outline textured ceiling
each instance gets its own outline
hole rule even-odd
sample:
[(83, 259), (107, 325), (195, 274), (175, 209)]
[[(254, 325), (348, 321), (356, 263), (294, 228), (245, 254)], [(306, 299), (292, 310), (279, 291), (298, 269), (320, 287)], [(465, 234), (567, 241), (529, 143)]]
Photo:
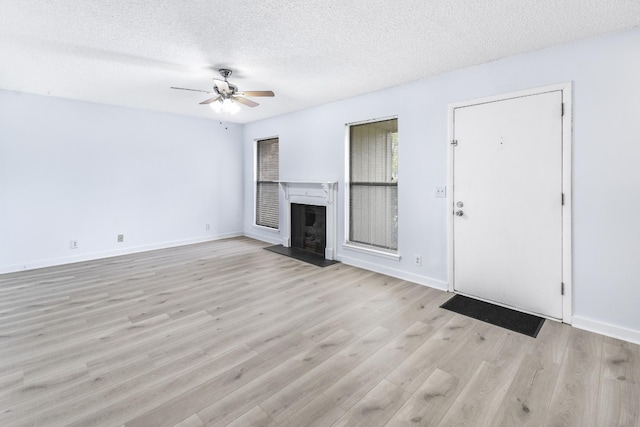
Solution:
[(4, 89), (216, 119), (220, 118), (208, 107), (197, 104), (208, 97), (204, 93), (170, 90), (170, 86), (210, 90), (218, 68), (227, 67), (235, 71), (229, 80), (243, 90), (274, 90), (276, 98), (252, 98), (262, 104), (255, 108), (244, 107), (227, 121), (244, 123), (302, 109), (520, 53), (629, 28), (640, 25), (640, 0), (358, 0), (263, 0), (259, 1), (173, 0), (0, 0), (0, 88)]

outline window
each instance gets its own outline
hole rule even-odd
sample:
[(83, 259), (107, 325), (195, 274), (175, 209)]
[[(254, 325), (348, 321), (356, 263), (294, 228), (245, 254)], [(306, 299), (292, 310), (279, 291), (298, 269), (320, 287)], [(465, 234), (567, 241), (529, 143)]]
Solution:
[(397, 119), (380, 121), (349, 126), (349, 243), (358, 246), (363, 246), (390, 252), (397, 252), (398, 245), (398, 135)]
[(256, 197), (256, 225), (277, 229), (279, 228), (279, 186), (278, 182), (279, 176), (279, 141), (277, 137), (271, 139), (261, 140), (257, 141)]

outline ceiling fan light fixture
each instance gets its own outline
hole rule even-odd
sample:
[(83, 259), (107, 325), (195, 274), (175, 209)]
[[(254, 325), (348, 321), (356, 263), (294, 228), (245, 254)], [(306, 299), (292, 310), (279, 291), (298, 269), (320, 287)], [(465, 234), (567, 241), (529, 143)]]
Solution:
[(219, 113), (222, 109), (222, 100), (220, 99), (219, 101), (213, 102), (209, 104), (212, 109), (217, 113)]
[(233, 102), (233, 99), (229, 98), (225, 98), (222, 102), (222, 110), (226, 113), (232, 114), (236, 114), (239, 110), (240, 112), (240, 107), (237, 103)]
[(232, 115), (238, 113), (241, 109), (239, 105), (230, 98), (221, 99), (221, 98), (217, 101), (213, 102), (209, 104), (213, 110), (217, 113), (224, 112)]
[(240, 108), (237, 103), (236, 103), (230, 98), (226, 98), (222, 103), (222, 109), (223, 111), (231, 114), (235, 114), (240, 111)]

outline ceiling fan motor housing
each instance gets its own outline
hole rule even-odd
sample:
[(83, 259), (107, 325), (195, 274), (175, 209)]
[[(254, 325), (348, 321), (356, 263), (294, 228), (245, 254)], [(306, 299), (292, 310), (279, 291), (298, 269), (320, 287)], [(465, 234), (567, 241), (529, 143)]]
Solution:
[(232, 84), (228, 84), (229, 88), (229, 91), (220, 91), (218, 87), (215, 84), (213, 88), (215, 93), (221, 96), (226, 99), (227, 98), (229, 98), (238, 92), (238, 87)]

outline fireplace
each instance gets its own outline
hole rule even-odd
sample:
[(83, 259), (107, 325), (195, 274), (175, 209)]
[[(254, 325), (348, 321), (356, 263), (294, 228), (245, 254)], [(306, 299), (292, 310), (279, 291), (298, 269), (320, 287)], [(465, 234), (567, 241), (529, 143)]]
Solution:
[(291, 203), (291, 247), (301, 249), (324, 256), (326, 247), (326, 206), (321, 206)]
[[(337, 182), (325, 182), (319, 181), (311, 182), (289, 181), (279, 181), (285, 195), (284, 218), (282, 230), (284, 247), (295, 247), (320, 254), (327, 260), (335, 260), (337, 239), (336, 221), (337, 215), (335, 197)], [(302, 219), (295, 219), (297, 215), (296, 209), (304, 209), (304, 214), (300, 214)], [(307, 206), (304, 208), (297, 208), (296, 205)], [(323, 225), (324, 231), (318, 230)]]

